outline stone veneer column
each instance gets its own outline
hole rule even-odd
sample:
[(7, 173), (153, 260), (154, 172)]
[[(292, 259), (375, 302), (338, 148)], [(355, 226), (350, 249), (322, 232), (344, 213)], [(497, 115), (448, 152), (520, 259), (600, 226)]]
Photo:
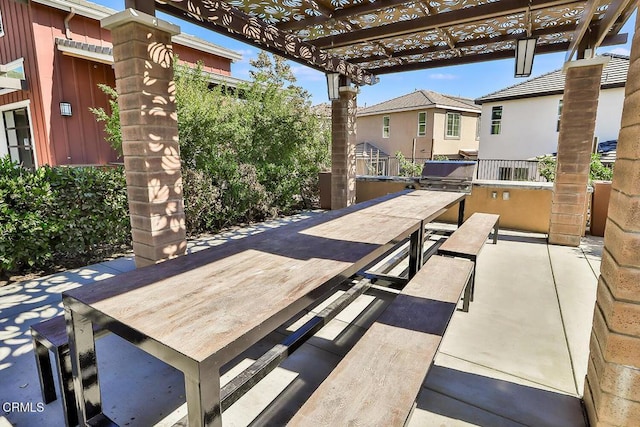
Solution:
[(122, 135), (129, 207), (136, 266), (141, 267), (184, 254), (186, 249), (186, 237), (179, 150), (171, 36), (180, 32), (179, 27), (133, 9), (128, 9), (102, 20), (102, 26), (111, 31)]
[(607, 58), (598, 58), (574, 61), (567, 65), (563, 104), (558, 144), (556, 177), (553, 190), (552, 207), (549, 234), (549, 243), (570, 246), (578, 246), (585, 227), (585, 219), (590, 162), (593, 145), (595, 125), (602, 70)]
[(598, 285), (597, 298), (590, 344), (590, 356), (584, 394), (584, 400), (591, 426), (631, 426), (640, 424), (640, 20), (636, 18), (636, 30), (633, 39), (619, 139), (606, 227), (600, 277)]
[(343, 208), (355, 203), (356, 199), (356, 161), (355, 157), (356, 127), (357, 88), (347, 87), (339, 87), (340, 99), (332, 101), (332, 137), (331, 158), (332, 162), (331, 191), (331, 209), (337, 209)]

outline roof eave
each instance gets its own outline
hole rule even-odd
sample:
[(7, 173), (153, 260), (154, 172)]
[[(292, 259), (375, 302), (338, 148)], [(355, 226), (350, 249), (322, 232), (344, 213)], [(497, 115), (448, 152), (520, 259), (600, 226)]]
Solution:
[[(69, 12), (73, 9), (75, 14), (86, 17), (91, 19), (100, 20), (118, 12), (118, 11), (105, 7), (96, 4), (92, 6), (64, 0), (32, 0), (33, 2), (57, 9)], [(229, 59), (233, 62), (242, 61), (242, 55), (237, 52), (208, 42), (197, 37), (184, 34), (178, 34), (171, 39), (175, 42), (180, 45), (191, 48), (214, 55)]]
[[(561, 95), (564, 93), (564, 89), (562, 90), (557, 90), (542, 92), (524, 94), (507, 96), (500, 97), (484, 98), (480, 98), (475, 100), (474, 102), (479, 105), (486, 103), (501, 102), (505, 101), (549, 96)], [(625, 82), (617, 82), (615, 83), (601, 84), (601, 90), (611, 89), (618, 88), (625, 88)]]
[(418, 106), (412, 107), (392, 109), (380, 110), (373, 112), (358, 112), (357, 116), (364, 116), (383, 115), (404, 112), (419, 111), (431, 109), (436, 109), (451, 110), (467, 112), (475, 113), (480, 114), (480, 109), (468, 108), (453, 106), (444, 105), (438, 104), (430, 104), (428, 105)]

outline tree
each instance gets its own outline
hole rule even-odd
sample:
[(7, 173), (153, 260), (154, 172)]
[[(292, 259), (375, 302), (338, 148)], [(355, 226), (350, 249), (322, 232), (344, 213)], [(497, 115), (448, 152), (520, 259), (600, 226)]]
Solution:
[(120, 156), (122, 156), (122, 141), (120, 127), (118, 99), (118, 95), (115, 89), (105, 84), (98, 84), (98, 86), (105, 94), (109, 96), (109, 106), (111, 111), (109, 114), (103, 107), (89, 109), (95, 116), (97, 121), (105, 123), (106, 140), (118, 154)]
[[(231, 91), (224, 87), (209, 88), (209, 80), (200, 67), (190, 68), (175, 61), (176, 101), (180, 147), (183, 170), (185, 205), (188, 233), (209, 232), (237, 222), (257, 220), (280, 213), (288, 213), (298, 208), (311, 206), (317, 199), (317, 173), (329, 164), (329, 134), (311, 108), (309, 94), (295, 84), (296, 80), (291, 68), (283, 58), (262, 53), (252, 62), (251, 81)], [(104, 122), (109, 141), (114, 148), (121, 150), (121, 138), (115, 90), (102, 89), (112, 96), (111, 115), (102, 109), (92, 109), (98, 120)]]

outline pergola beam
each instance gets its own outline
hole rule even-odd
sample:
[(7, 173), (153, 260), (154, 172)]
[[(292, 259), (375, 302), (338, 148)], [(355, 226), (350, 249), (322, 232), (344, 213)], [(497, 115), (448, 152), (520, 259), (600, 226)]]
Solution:
[[(381, 26), (316, 39), (308, 41), (319, 48), (324, 49), (342, 47), (361, 42), (390, 38), (418, 32), (431, 30), (480, 21), (517, 13), (524, 13), (529, 7), (529, 0), (503, 0), (498, 2), (487, 3), (482, 5), (432, 15), (412, 20), (398, 22)], [(530, 7), (533, 10), (576, 3), (576, 0), (533, 0)], [(351, 10), (355, 8), (350, 8), (342, 10)]]
[[(504, 50), (487, 54), (470, 55), (459, 57), (436, 60), (384, 67), (370, 69), (371, 72), (377, 75), (426, 69), (482, 62), (493, 60), (512, 58), (514, 57), (514, 50)], [(567, 42), (539, 46), (535, 49), (537, 54), (551, 53), (565, 51), (569, 45), (568, 41)]]
[(134, 9), (152, 16), (155, 16), (155, 4), (154, 0), (125, 0), (125, 9)]
[(574, 54), (579, 48), (583, 42), (583, 39), (589, 28), (594, 15), (597, 9), (598, 2), (595, 0), (589, 0), (586, 4), (580, 19), (574, 32), (568, 49), (565, 58), (565, 63), (571, 60)]
[(329, 19), (340, 20), (338, 19), (348, 18), (396, 6), (407, 3), (407, 0), (382, 0), (371, 3), (365, 3), (355, 6), (335, 10), (325, 17), (321, 17), (317, 16), (306, 18), (302, 20), (293, 20), (276, 25), (282, 30), (293, 31), (320, 24), (324, 24)]
[(327, 53), (291, 34), (284, 33), (274, 26), (265, 23), (257, 18), (252, 17), (222, 2), (206, 2), (202, 0), (191, 0), (187, 2), (168, 0), (164, 3), (156, 2), (157, 9), (214, 31), (222, 33), (236, 39), (324, 72), (337, 72), (349, 78), (356, 84), (374, 84), (376, 80), (375, 76), (367, 71), (336, 56)]
[[(613, 0), (607, 9), (604, 16), (598, 22), (593, 30), (594, 34), (594, 42), (596, 47), (599, 46), (614, 27), (622, 27), (637, 6), (637, 0)], [(616, 34), (619, 30), (618, 28), (613, 30)]]
[[(375, 55), (368, 57), (348, 58), (349, 62), (355, 64), (387, 59), (390, 57), (402, 57), (430, 53), (445, 51), (449, 50), (450, 46), (433, 46), (425, 48), (419, 48), (411, 49), (395, 52), (390, 56), (386, 55)], [(523, 36), (520, 34), (506, 34), (501, 36), (489, 38), (479, 38), (456, 43), (454, 48), (467, 48), (492, 43), (497, 43), (509, 41), (515, 41)], [(575, 27), (571, 25), (563, 25), (543, 28), (533, 31), (533, 36), (536, 37), (569, 31)]]
[[(503, 50), (487, 54), (465, 55), (460, 57), (420, 62), (416, 62), (386, 67), (373, 68), (367, 69), (371, 72), (377, 75), (408, 71), (412, 71), (473, 63), (483, 62), (493, 60), (513, 58), (515, 55), (514, 50)], [(536, 54), (542, 54), (560, 52), (564, 51), (569, 48), (570, 42), (563, 42), (550, 44), (536, 46)], [(626, 43), (628, 34), (614, 34), (606, 36), (601, 44), (603, 46), (617, 45)], [(468, 47), (465, 42), (456, 45), (457, 49), (464, 47)], [(448, 47), (443, 50), (449, 50)]]

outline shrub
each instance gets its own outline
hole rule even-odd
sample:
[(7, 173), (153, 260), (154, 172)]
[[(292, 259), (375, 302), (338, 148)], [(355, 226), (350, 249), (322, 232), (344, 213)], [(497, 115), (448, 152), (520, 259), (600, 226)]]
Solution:
[[(328, 167), (330, 131), (311, 110), (308, 94), (295, 85), (295, 77), (284, 59), (262, 53), (253, 63), (252, 81), (232, 91), (223, 87), (209, 88), (209, 82), (200, 67), (190, 68), (175, 61), (176, 102), (184, 191), (187, 233), (191, 235), (216, 231), (225, 226), (262, 219), (313, 206), (318, 200), (318, 172)], [(102, 109), (91, 109), (98, 121), (104, 122), (108, 141), (121, 154), (121, 139), (116, 92), (108, 87), (100, 86), (111, 98), (111, 114)]]
[(405, 156), (399, 151), (395, 153), (395, 157), (399, 164), (399, 172), (400, 176), (411, 177), (420, 176), (422, 171), (422, 165), (413, 162), (405, 158)]
[[(613, 174), (613, 169), (604, 165), (601, 161), (601, 157), (600, 154), (595, 153), (591, 154), (589, 181), (598, 180), (612, 180)], [(555, 181), (557, 161), (556, 156), (546, 155), (537, 157), (539, 172), (549, 183)]]
[(44, 166), (33, 171), (22, 168), (7, 157), (0, 159), (0, 276), (10, 272), (45, 268), (58, 263), (72, 263), (81, 264), (92, 260), (99, 256), (119, 250), (130, 242), (130, 230), (124, 174), (122, 168), (77, 168)]

